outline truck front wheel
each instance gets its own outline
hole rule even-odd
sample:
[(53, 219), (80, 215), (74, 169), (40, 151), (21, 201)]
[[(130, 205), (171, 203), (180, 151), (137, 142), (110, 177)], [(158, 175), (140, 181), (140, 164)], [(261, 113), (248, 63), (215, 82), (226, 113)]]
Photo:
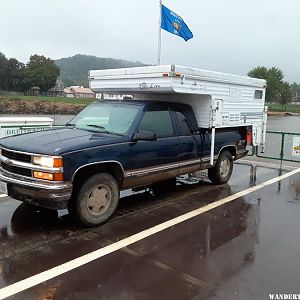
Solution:
[(69, 213), (79, 224), (84, 226), (91, 227), (96, 226), (104, 222), (109, 219), (116, 209), (118, 204), (119, 198), (119, 187), (117, 182), (115, 178), (109, 174), (105, 173), (99, 173), (87, 179), (83, 184), (77, 193), (70, 199), (69, 208), (68, 206)]
[(233, 168), (233, 160), (232, 156), (230, 152), (225, 150), (226, 151), (221, 152), (221, 153), (214, 167), (209, 169), (208, 170), (208, 176), (211, 181), (215, 184), (224, 184), (228, 182), (232, 174)]

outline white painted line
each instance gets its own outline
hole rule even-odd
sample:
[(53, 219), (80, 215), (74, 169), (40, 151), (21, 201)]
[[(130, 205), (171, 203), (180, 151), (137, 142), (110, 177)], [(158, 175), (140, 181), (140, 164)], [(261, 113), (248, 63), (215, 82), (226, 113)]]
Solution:
[(51, 279), (87, 264), (91, 262), (107, 255), (130, 245), (176, 225), (218, 207), (261, 189), (296, 174), (300, 172), (300, 168), (297, 169), (278, 177), (276, 177), (263, 183), (232, 195), (205, 206), (192, 211), (167, 221), (128, 237), (122, 240), (72, 260), (45, 271), (8, 286), (0, 289), (0, 300), (14, 295), (37, 285)]
[(7, 197), (9, 195), (4, 194), (0, 194), (0, 198)]

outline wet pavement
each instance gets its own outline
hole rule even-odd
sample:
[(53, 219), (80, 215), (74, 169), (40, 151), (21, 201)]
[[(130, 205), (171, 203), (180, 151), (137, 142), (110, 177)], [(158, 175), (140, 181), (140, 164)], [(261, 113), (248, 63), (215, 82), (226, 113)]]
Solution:
[[(268, 293), (300, 293), (300, 173), (288, 178), (183, 222), (85, 265), (15, 295), (10, 299), (219, 299), (269, 299)], [(66, 211), (62, 211), (58, 214), (28, 209), (24, 204), (6, 197), (0, 199), (0, 289), (26, 278), (108, 245), (178, 216), (226, 197), (254, 185), (262, 183), (281, 174), (278, 170), (261, 167), (256, 168), (255, 177), (249, 165), (235, 165), (233, 176), (228, 185), (215, 186), (204, 180), (189, 179), (179, 180), (176, 188), (163, 194), (154, 195), (149, 191), (132, 194), (124, 192), (117, 211), (111, 220), (98, 228), (88, 229), (81, 229), (72, 224)]]

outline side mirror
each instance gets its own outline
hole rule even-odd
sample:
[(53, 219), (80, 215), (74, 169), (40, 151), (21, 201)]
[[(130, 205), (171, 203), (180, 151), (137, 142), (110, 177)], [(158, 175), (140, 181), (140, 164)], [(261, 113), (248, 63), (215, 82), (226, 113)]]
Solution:
[(153, 132), (151, 131), (141, 130), (138, 132), (136, 132), (133, 138), (134, 141), (156, 141), (157, 139), (157, 135)]

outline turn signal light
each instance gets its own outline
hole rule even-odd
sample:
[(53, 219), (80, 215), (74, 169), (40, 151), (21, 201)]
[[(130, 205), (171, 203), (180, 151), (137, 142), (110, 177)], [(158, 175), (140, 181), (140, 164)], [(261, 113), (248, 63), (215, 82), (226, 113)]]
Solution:
[(54, 162), (53, 167), (63, 167), (63, 159), (61, 158), (54, 158)]
[(63, 181), (63, 173), (48, 173), (36, 171), (34, 171), (33, 177), (39, 179), (47, 180), (52, 181)]

